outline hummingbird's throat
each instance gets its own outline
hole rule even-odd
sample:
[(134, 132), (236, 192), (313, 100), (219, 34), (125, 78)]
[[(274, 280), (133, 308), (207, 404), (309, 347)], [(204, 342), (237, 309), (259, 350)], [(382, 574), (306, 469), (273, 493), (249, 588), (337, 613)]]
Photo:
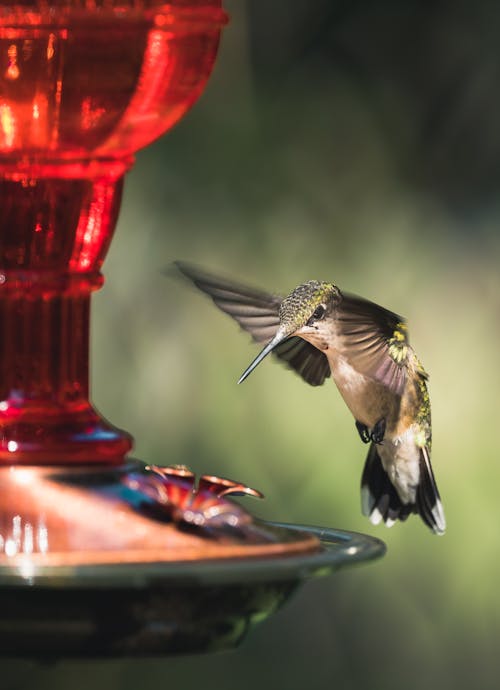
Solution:
[(311, 343), (313, 346), (322, 351), (327, 351), (329, 348), (329, 344), (324, 335), (319, 334), (317, 330), (313, 327), (309, 327), (307, 331), (303, 331), (298, 333), (297, 334), (305, 340)]

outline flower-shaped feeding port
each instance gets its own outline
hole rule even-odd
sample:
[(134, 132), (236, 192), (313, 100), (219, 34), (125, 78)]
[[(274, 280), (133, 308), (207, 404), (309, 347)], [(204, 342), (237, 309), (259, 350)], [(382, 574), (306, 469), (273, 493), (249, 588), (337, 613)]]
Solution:
[(251, 538), (252, 533), (253, 517), (237, 503), (228, 500), (228, 496), (248, 496), (256, 498), (263, 498), (263, 494), (239, 482), (213, 475), (202, 475), (197, 483), (193, 472), (183, 465), (162, 466), (146, 466), (144, 472), (127, 474), (123, 482), (132, 490), (138, 492), (143, 502), (142, 507), (171, 521), (181, 528), (194, 529), (206, 535), (221, 539), (224, 533), (237, 533), (244, 538)]

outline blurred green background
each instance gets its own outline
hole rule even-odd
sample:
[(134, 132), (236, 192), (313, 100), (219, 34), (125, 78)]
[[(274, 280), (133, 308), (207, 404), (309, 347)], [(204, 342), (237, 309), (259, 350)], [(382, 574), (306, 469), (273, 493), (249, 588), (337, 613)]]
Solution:
[[(500, 328), (500, 9), (493, 3), (437, 2), (346, 2), (330, 0), (225, 0), (232, 20), (224, 35), (214, 74), (202, 99), (175, 130), (140, 155), (128, 178), (119, 225), (105, 268), (107, 284), (94, 300), (92, 377), (95, 403), (111, 421), (135, 434), (137, 457), (161, 464), (184, 462), (196, 471), (232, 476), (264, 491), (267, 501), (249, 506), (260, 516), (286, 521), (325, 525), (368, 532), (385, 540), (389, 551), (382, 561), (306, 584), (282, 612), (256, 629), (237, 651), (213, 656), (85, 663), (67, 662), (49, 666), (11, 661), (4, 664), (8, 687), (95, 689), (207, 688), (220, 690), (357, 688), (497, 688), (500, 645), (498, 401), (500, 386), (498, 347)], [(373, 527), (360, 515), (359, 484), (366, 449), (360, 442), (351, 417), (331, 381), (316, 390), (276, 363), (266, 360), (241, 388), (235, 381), (257, 352), (247, 336), (199, 294), (160, 272), (175, 258), (184, 258), (257, 286), (284, 293), (308, 278), (330, 280), (408, 317), (413, 344), (429, 373), (434, 427), (433, 461), (449, 524), (445, 538), (434, 537), (416, 517), (391, 529)]]

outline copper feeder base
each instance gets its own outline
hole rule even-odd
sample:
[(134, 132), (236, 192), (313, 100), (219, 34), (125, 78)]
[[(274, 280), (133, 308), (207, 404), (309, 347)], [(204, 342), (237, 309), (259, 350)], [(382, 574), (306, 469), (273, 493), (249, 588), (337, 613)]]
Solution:
[(251, 627), (277, 610), (304, 579), (353, 563), (382, 556), (386, 547), (378, 539), (341, 531), (242, 520), (234, 529), (231, 522), (221, 528), (175, 521), (135, 488), (145, 475), (144, 465), (133, 463), (117, 468), (57, 468), (25, 467), (0, 469), (1, 512), (0, 518), (0, 655), (45, 658), (104, 656), (159, 655), (213, 651), (236, 646)]

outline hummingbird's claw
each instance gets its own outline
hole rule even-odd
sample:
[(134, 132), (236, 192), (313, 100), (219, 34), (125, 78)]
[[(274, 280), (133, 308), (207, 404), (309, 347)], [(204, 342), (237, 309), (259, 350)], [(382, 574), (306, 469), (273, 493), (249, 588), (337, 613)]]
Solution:
[(386, 421), (385, 416), (377, 421), (372, 430), (371, 435), (371, 439), (375, 444), (379, 444), (383, 441), (385, 433), (386, 427)]
[(386, 427), (386, 420), (384, 416), (383, 418), (379, 419), (370, 432), (369, 428), (366, 425), (358, 421), (355, 422), (357, 430), (362, 441), (366, 443), (372, 442), (379, 445), (384, 439)]
[(368, 443), (372, 440), (371, 437), (368, 427), (364, 424), (358, 421), (355, 422), (357, 430), (363, 443)]

